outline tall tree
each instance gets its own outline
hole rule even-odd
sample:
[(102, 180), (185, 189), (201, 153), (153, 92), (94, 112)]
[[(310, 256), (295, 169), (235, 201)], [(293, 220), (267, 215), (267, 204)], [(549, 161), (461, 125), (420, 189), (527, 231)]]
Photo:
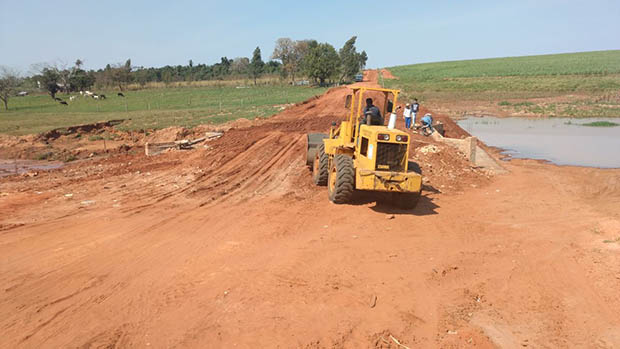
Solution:
[(366, 51), (365, 53), (365, 50), (361, 52), (360, 57), (360, 70), (363, 70), (365, 68), (368, 57)]
[(304, 67), (309, 77), (315, 79), (321, 86), (325, 85), (327, 80), (336, 77), (340, 63), (340, 60), (337, 52), (333, 46), (328, 43), (321, 43), (317, 44), (311, 44), (308, 52), (304, 59)]
[(15, 94), (16, 89), (19, 85), (21, 80), (16, 72), (6, 67), (0, 67), (0, 99), (4, 104), (5, 110), (8, 110), (8, 104), (9, 98)]
[(95, 81), (95, 77), (93, 73), (88, 73), (80, 68), (84, 63), (79, 59), (77, 59), (74, 66), (71, 71), (68, 80), (68, 89), (74, 91), (81, 91), (90, 89), (94, 85)]
[(252, 60), (251, 60), (249, 69), (250, 75), (254, 80), (255, 86), (257, 83), (257, 78), (261, 76), (264, 70), (265, 63), (263, 61), (261, 55), (261, 51), (259, 47), (257, 46), (253, 53)]
[(271, 59), (279, 59), (282, 63), (282, 73), (284, 77), (292, 75), (294, 80), (295, 63), (293, 57), (294, 43), (292, 39), (288, 38), (278, 38), (276, 42), (273, 53), (272, 54)]
[(303, 65), (305, 56), (307, 55), (311, 48), (317, 45), (317, 40), (296, 40), (295, 43), (293, 53), (294, 68), (292, 72), (293, 76), (293, 82), (295, 81), (294, 77), (296, 73), (303, 72), (305, 69)]
[(347, 41), (339, 51), (340, 63), (340, 82), (347, 80), (351, 81), (354, 77), (365, 65), (367, 57), (365, 51), (359, 54), (356, 50), (355, 44), (357, 37), (353, 36)]
[(238, 57), (234, 59), (233, 59), (231, 64), (230, 67), (231, 72), (238, 75), (243, 75), (247, 74), (250, 63), (250, 60), (246, 57)]
[(96, 78), (92, 72), (87, 72), (81, 69), (76, 69), (72, 74), (69, 79), (69, 83), (71, 91), (81, 91), (88, 90), (94, 85)]
[(295, 82), (295, 75), (304, 69), (303, 64), (304, 58), (309, 51), (309, 47), (317, 41), (313, 40), (300, 40), (294, 41), (289, 38), (281, 38), (276, 41), (275, 48), (271, 58), (280, 60), (282, 63), (282, 71), (284, 76), (291, 76), (291, 81)]
[(232, 60), (229, 60), (225, 55), (223, 58), (222, 56), (220, 63), (217, 63), (213, 65), (212, 70), (214, 76), (219, 79), (222, 79), (222, 77), (230, 74), (230, 70), (232, 62)]
[(116, 67), (112, 68), (111, 77), (113, 84), (119, 87), (119, 91), (123, 91), (123, 87), (130, 83), (133, 77), (131, 74), (132, 67), (131, 64), (131, 59), (127, 59), (127, 61), (123, 64), (118, 64)]
[(44, 89), (50, 94), (51, 98), (55, 98), (57, 93), (60, 91), (59, 82), (61, 78), (60, 73), (59, 75), (58, 70), (52, 67), (45, 67), (41, 73), (41, 84)]

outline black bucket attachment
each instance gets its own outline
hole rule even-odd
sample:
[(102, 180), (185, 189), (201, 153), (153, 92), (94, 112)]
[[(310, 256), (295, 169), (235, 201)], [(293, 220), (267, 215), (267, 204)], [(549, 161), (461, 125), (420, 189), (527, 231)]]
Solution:
[(316, 133), (307, 134), (307, 143), (306, 162), (307, 166), (312, 166), (317, 149), (318, 146), (323, 143), (323, 139), (330, 137), (326, 134)]

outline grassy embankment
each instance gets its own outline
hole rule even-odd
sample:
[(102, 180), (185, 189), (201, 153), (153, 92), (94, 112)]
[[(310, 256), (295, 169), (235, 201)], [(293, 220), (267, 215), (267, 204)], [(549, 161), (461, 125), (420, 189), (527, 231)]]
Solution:
[(69, 101), (69, 95), (58, 94), (59, 97), (68, 102), (68, 106), (62, 105), (44, 94), (10, 98), (8, 111), (0, 110), (0, 133), (19, 135), (37, 133), (60, 127), (117, 119), (132, 119), (116, 127), (131, 130), (164, 128), (170, 126), (192, 127), (201, 124), (215, 124), (241, 118), (265, 118), (278, 113), (286, 104), (299, 102), (324, 92), (324, 88), (299, 87), (284, 85), (246, 85), (242, 89), (228, 83), (218, 86), (188, 87), (172, 87), (140, 90), (125, 92), (125, 98), (117, 96), (117, 91), (96, 91), (107, 95), (107, 100), (97, 100), (77, 94), (75, 101)]
[(620, 50), (590, 52), (458, 61), (418, 64), (388, 68), (397, 80), (385, 80), (386, 86), (403, 89), (407, 98), (417, 97), (422, 103), (432, 106), (452, 115), (475, 114), (552, 116), (579, 117), (620, 117)]

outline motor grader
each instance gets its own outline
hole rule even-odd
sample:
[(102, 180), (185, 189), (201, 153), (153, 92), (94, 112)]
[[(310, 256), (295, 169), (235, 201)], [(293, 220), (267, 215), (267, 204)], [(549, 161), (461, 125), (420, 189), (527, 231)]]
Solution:
[(383, 98), (383, 103), (376, 103), (382, 106), (384, 116), (393, 111), (388, 109), (389, 104), (396, 105), (400, 90), (364, 87), (352, 87), (352, 93), (346, 97), (345, 106), (349, 109), (348, 118), (337, 126), (333, 123), (328, 134), (307, 134), (307, 144), (306, 163), (311, 168), (313, 180), (316, 185), (327, 185), (329, 200), (337, 204), (349, 203), (355, 191), (370, 191), (383, 193), (394, 205), (404, 209), (412, 209), (416, 206), (420, 196), (422, 183), (422, 176), (411, 169), (408, 156), (410, 138), (407, 133), (394, 128), (395, 114), (388, 115), (393, 119), (388, 126), (371, 124), (370, 118), (362, 114), (364, 95), (369, 94)]

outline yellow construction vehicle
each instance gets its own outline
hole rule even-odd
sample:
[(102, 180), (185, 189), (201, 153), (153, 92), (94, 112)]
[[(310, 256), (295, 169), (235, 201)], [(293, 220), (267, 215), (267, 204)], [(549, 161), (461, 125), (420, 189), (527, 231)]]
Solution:
[(353, 87), (351, 94), (347, 96), (345, 104), (350, 110), (348, 118), (337, 127), (333, 123), (329, 134), (307, 134), (307, 144), (306, 163), (311, 168), (314, 184), (319, 185), (327, 185), (329, 199), (336, 204), (349, 203), (355, 190), (383, 192), (388, 194), (393, 204), (403, 209), (412, 209), (416, 206), (421, 193), (422, 175), (412, 170), (408, 158), (410, 137), (407, 133), (394, 128), (396, 114), (388, 114), (393, 119), (386, 127), (383, 122), (372, 122), (371, 115), (363, 115), (363, 105), (364, 95), (368, 93), (383, 99), (381, 116), (392, 112), (391, 105), (396, 105), (400, 90), (364, 87)]

